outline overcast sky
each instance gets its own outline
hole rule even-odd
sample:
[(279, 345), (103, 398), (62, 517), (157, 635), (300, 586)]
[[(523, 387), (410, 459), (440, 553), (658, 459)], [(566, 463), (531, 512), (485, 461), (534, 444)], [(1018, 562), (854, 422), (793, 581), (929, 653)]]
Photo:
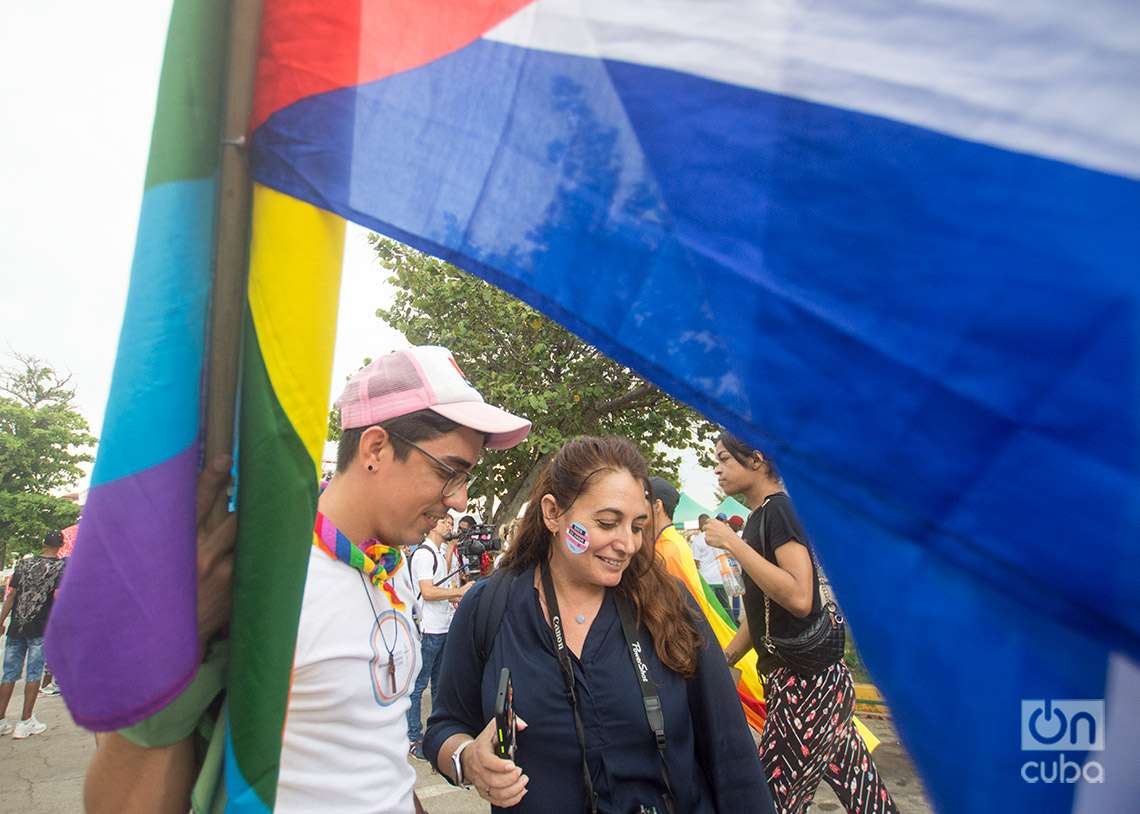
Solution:
[[(8, 0), (0, 13), (0, 150), (3, 170), (0, 203), (0, 351), (30, 353), (73, 375), (79, 409), (100, 435), (127, 289), (170, 4), (169, 0), (135, 0), (109, 5), (43, 0)], [(408, 343), (374, 316), (375, 311), (391, 296), (361, 229), (350, 225), (347, 240), (333, 378), (333, 390), (367, 357)], [(711, 506), (715, 481), (690, 453), (682, 469), (683, 486), (699, 501)]]

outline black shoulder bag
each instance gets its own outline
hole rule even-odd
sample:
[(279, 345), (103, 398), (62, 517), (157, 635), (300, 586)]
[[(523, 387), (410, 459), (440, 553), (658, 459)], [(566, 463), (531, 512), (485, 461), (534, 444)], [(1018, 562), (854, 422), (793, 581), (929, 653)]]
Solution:
[[(773, 637), (770, 631), (770, 598), (764, 594), (765, 630), (761, 642), (766, 653), (761, 655), (758, 667), (764, 674), (781, 665), (799, 674), (814, 675), (822, 672), (843, 659), (845, 646), (845, 622), (835, 603), (829, 600), (804, 631), (792, 637)], [(760, 531), (761, 548), (767, 558), (768, 547), (762, 517)], [(817, 575), (816, 591), (822, 591), (822, 582), (818, 577), (818, 570), (812, 554), (813, 566)], [(773, 551), (769, 562), (775, 562), (775, 556)], [(761, 507), (761, 512), (767, 504), (766, 500)]]
[[(664, 800), (668, 814), (675, 814), (674, 795), (665, 756), (666, 741), (663, 712), (655, 683), (650, 678), (648, 668), (641, 656), (641, 649), (632, 609), (627, 598), (619, 592), (614, 594), (624, 635), (638, 679), (648, 722), (653, 733), (661, 764), (661, 774), (665, 789)], [(551, 621), (557, 654), (574, 719), (576, 734), (582, 754), (582, 769), (587, 799), (587, 809), (593, 814), (597, 814), (597, 795), (594, 790), (586, 756), (586, 746), (583, 727), (577, 706), (573, 669), (566, 645), (556, 595), (548, 569), (540, 566), (544, 594)]]

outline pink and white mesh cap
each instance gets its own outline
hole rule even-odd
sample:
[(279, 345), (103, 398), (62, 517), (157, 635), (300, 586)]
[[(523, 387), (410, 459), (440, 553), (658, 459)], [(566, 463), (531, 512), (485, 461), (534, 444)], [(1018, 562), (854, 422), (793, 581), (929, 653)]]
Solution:
[(363, 427), (422, 410), (429, 409), (461, 425), (489, 435), (486, 446), (491, 449), (508, 449), (520, 443), (529, 434), (531, 422), (485, 402), (482, 396), (467, 380), (448, 349), (440, 346), (417, 346), (384, 355), (356, 373), (348, 382), (336, 403), (341, 411), (341, 424), (344, 429)]

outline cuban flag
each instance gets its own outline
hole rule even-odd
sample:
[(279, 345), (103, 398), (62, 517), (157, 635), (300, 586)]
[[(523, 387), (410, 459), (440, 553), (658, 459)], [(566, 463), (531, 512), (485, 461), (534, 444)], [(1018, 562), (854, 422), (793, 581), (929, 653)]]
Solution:
[[(818, 2), (366, 2), (338, 8), (296, 0), (266, 4), (260, 76), (279, 93), (255, 113), (254, 174), (259, 182), (446, 258), (524, 299), (676, 396), (755, 442), (778, 460), (910, 751), (940, 811), (1064, 811), (1130, 783), (1120, 745), (1136, 737), (1137, 695), (1123, 690), (1140, 669), (1140, 310), (1140, 9), (1133, 3), (822, 0)], [(1053, 753), (1021, 749), (1023, 699), (1107, 699), (1107, 751), (1068, 750), (1067, 761), (1106, 763), (1104, 784), (1027, 782), (1024, 763)]]
[[(336, 283), (258, 242), (258, 212), (301, 205), (359, 223), (448, 260), (529, 302), (614, 358), (768, 452), (778, 462), (880, 688), (939, 812), (1087, 812), (1140, 810), (1135, 757), (1140, 731), (1140, 160), (1140, 7), (1128, 0), (978, 2), (634, 0), (265, 0), (251, 136), (255, 246), (264, 248), (256, 291), (298, 305), (275, 312), (333, 331), (336, 312), (306, 320), (303, 304)], [(234, 776), (245, 776), (270, 809), (278, 731), (226, 756), (231, 801), (251, 798)], [(322, 352), (308, 351), (315, 376), (289, 374), (293, 356), (285, 347), (265, 352), (260, 376), (276, 386), (287, 416), (304, 412), (283, 394), (284, 382), (328, 384)], [(1087, 726), (1054, 739), (1064, 709), (1104, 701), (1095, 739)], [(281, 719), (286, 689), (257, 695), (266, 718), (240, 726), (231, 686), (235, 739)], [(288, 641), (275, 662), (257, 653), (232, 682), (287, 665)], [(298, 603), (303, 579), (249, 588)], [(307, 213), (311, 228), (333, 235), (336, 226)], [(293, 535), (309, 543), (299, 510)], [(270, 491), (258, 510), (275, 517)]]

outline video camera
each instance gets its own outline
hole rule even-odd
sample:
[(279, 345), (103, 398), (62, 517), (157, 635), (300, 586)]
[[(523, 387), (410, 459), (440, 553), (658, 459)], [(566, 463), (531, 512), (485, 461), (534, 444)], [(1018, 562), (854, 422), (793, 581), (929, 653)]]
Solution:
[(493, 525), (485, 524), (478, 524), (467, 530), (446, 535), (445, 540), (455, 541), (455, 550), (460, 559), (461, 575), (465, 581), (473, 580), (490, 574), (493, 569), (493, 565), (488, 554), (502, 550), (502, 544)]

